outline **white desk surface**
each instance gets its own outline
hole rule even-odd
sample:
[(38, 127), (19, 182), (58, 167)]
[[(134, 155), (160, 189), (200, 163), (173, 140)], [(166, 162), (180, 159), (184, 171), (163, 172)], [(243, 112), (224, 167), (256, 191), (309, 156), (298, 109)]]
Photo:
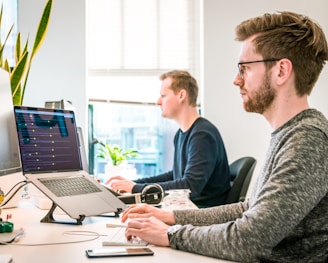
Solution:
[[(109, 230), (106, 227), (106, 223), (116, 223), (121, 221), (117, 218), (99, 217), (90, 217), (85, 219), (82, 225), (72, 225), (52, 223), (41, 223), (40, 221), (48, 211), (39, 209), (27, 200), (23, 200), (17, 208), (3, 209), (0, 217), (5, 218), (7, 214), (11, 214), (12, 218), (8, 221), (14, 222), (14, 229), (24, 228), (25, 234), (19, 240), (11, 245), (0, 245), (0, 254), (11, 254), (13, 257), (13, 263), (56, 263), (109, 262), (124, 262), (144, 263), (151, 262), (162, 263), (187, 262), (191, 263), (232, 262), (223, 260), (212, 258), (168, 248), (159, 247), (148, 245), (154, 252), (154, 256), (123, 257), (109, 258), (87, 258), (84, 250), (102, 247), (102, 240), (106, 238), (102, 236), (92, 241), (68, 244), (42, 245), (48, 243), (77, 241), (82, 240), (89, 239), (90, 236), (65, 235), (64, 231), (92, 231), (105, 236)], [(56, 220), (64, 219), (70, 219), (59, 211), (54, 216)], [(22, 246), (25, 244), (37, 244), (33, 246)]]

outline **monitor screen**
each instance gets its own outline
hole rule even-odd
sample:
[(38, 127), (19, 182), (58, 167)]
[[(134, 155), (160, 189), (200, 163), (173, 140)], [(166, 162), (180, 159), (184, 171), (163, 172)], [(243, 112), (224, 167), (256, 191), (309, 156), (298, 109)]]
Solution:
[(1, 149), (0, 160), (0, 177), (4, 175), (15, 173), (21, 171), (19, 151), (17, 134), (14, 115), (12, 99), (10, 81), (9, 77), (9, 73), (1, 69), (0, 70), (0, 96), (1, 100), (0, 107), (0, 145)]

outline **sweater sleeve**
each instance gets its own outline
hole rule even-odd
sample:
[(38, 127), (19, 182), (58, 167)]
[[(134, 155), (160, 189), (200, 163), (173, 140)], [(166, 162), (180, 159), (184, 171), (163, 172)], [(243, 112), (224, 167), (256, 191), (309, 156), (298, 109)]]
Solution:
[(202, 226), (215, 224), (219, 224), (234, 220), (238, 218), (242, 217), (243, 212), (247, 210), (248, 206), (248, 199), (243, 202), (236, 203), (229, 205), (224, 205), (208, 208), (203, 208), (200, 210), (195, 209), (187, 210), (177, 210), (173, 211), (176, 223), (181, 225), (190, 224), (196, 226)]
[[(243, 212), (247, 208), (241, 204), (236, 204), (210, 209), (203, 209), (192, 211), (174, 211), (176, 222), (186, 224), (170, 239), (170, 247), (213, 257), (236, 261), (249, 262), (257, 261), (262, 258), (269, 258), (275, 246), (285, 238), (297, 236), (298, 227), (303, 225), (310, 216), (316, 216), (315, 213), (311, 214), (321, 200), (326, 195), (328, 190), (327, 173), (328, 161), (327, 157), (328, 151), (327, 137), (321, 132), (314, 128), (308, 128), (291, 131), (286, 138), (279, 138), (268, 156), (266, 164), (259, 178), (255, 199), (250, 201), (249, 208)], [(307, 231), (311, 233), (311, 226), (307, 226)]]

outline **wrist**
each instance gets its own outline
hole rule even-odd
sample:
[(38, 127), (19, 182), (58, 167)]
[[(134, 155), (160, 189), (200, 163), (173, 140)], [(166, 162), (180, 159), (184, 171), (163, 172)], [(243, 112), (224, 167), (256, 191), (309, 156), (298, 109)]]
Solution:
[(158, 215), (158, 218), (162, 219), (160, 220), (167, 224), (172, 226), (176, 224), (174, 215), (173, 211), (169, 211), (161, 210), (160, 213), (160, 215)]

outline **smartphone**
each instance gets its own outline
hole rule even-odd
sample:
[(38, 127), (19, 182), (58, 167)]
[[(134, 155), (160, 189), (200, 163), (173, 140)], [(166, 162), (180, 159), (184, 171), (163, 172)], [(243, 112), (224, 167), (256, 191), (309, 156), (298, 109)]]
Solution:
[(106, 248), (92, 249), (86, 250), (86, 253), (87, 257), (91, 258), (108, 257), (116, 257), (135, 256), (149, 256), (154, 254), (154, 252), (150, 249), (146, 247), (138, 248), (117, 247), (110, 247)]

